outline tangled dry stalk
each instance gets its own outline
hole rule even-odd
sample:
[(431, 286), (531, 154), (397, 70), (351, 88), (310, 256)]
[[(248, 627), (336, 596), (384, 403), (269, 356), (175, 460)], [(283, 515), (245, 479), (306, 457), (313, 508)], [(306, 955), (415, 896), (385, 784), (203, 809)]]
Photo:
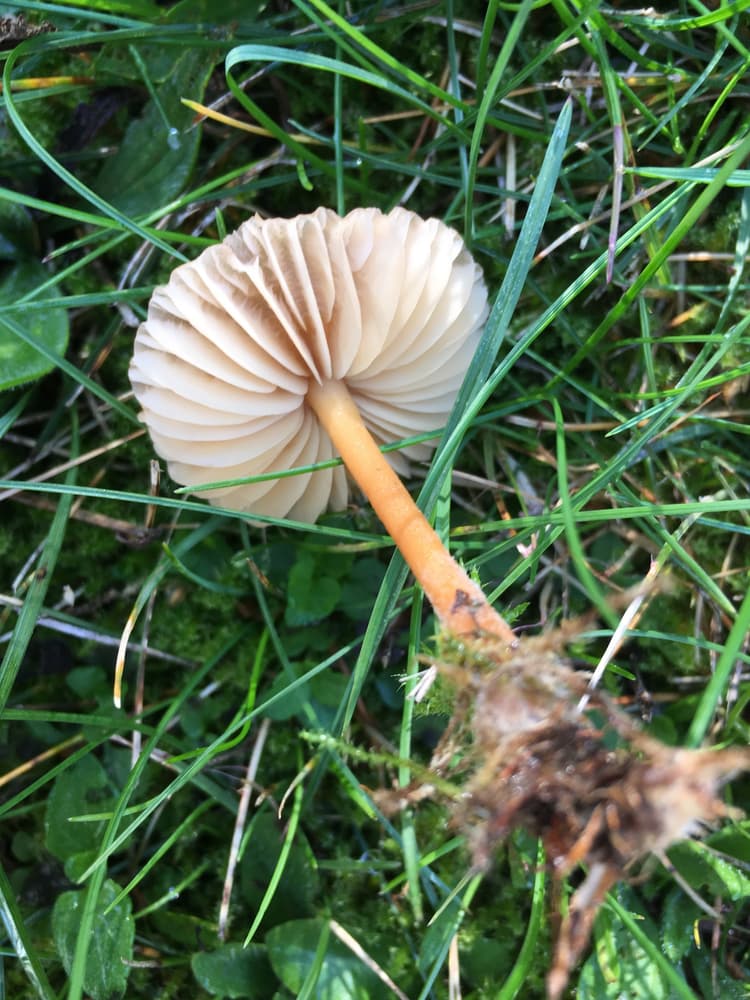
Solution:
[[(706, 824), (739, 814), (718, 797), (719, 788), (734, 772), (750, 767), (750, 750), (695, 750), (670, 748), (642, 731), (636, 721), (604, 694), (592, 691), (583, 711), (580, 700), (588, 692), (587, 677), (567, 664), (559, 651), (575, 634), (570, 624), (553, 634), (520, 640), (513, 649), (493, 638), (445, 642), (436, 668), (457, 690), (454, 714), (429, 764), (436, 776), (456, 780), (460, 792), (449, 800), (453, 825), (466, 834), (475, 870), (487, 870), (499, 845), (518, 827), (541, 838), (553, 879), (558, 923), (553, 963), (546, 982), (549, 1000), (559, 1000), (588, 941), (594, 918), (608, 891), (650, 853), (659, 856), (673, 843), (700, 832)], [(378, 797), (382, 807), (390, 810), (441, 792), (425, 782)], [(563, 879), (580, 866), (586, 875), (560, 914)]]

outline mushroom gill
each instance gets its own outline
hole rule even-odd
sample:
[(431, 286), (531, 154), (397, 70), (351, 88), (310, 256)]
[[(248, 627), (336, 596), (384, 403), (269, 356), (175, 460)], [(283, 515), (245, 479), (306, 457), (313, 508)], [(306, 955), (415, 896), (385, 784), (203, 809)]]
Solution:
[[(425, 220), (402, 207), (385, 214), (374, 208), (355, 209), (343, 218), (325, 208), (289, 220), (252, 217), (222, 242), (205, 250), (195, 261), (179, 266), (151, 298), (147, 318), (138, 331), (129, 375), (155, 447), (175, 479), (211, 501), (243, 511), (313, 521), (328, 507), (342, 509), (348, 498), (347, 478), (341, 467), (203, 492), (200, 484), (261, 475), (330, 460), (338, 453), (309, 400), (310, 389), (330, 382), (343, 383), (377, 444), (438, 429), (445, 423), (487, 315), (487, 296), (482, 274), (457, 233), (436, 219)], [(403, 475), (410, 461), (429, 458), (433, 446), (417, 443), (389, 456), (389, 462)]]

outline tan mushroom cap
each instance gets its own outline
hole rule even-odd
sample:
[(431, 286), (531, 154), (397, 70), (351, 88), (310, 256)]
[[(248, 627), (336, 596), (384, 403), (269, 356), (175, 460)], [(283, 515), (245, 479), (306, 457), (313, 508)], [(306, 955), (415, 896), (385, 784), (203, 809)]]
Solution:
[[(130, 378), (157, 453), (166, 460), (173, 480), (188, 486), (264, 474), (329, 460), (337, 453), (306, 399), (309, 384), (343, 380), (375, 440), (383, 443), (437, 429), (445, 423), (478, 340), (487, 312), (487, 295), (481, 272), (456, 232), (435, 219), (425, 220), (402, 207), (385, 214), (374, 208), (356, 209), (343, 218), (324, 208), (289, 220), (252, 217), (221, 243), (205, 250), (195, 261), (177, 267), (166, 285), (156, 289), (136, 336)], [(339, 468), (198, 493), (221, 505), (256, 513), (313, 522), (326, 507), (343, 508), (349, 495), (346, 473)], [(419, 443), (388, 457), (400, 473), (408, 471), (408, 459), (425, 460), (433, 446)]]

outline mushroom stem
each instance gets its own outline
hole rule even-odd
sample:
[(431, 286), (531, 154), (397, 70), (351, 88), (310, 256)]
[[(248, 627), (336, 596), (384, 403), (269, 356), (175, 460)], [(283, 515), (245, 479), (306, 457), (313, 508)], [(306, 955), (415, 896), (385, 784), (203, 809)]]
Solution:
[(310, 382), (307, 400), (339, 452), (347, 469), (371, 503), (426, 595), (445, 630), (459, 637), (493, 635), (510, 645), (516, 640), (512, 629), (492, 607), (479, 587), (449, 553), (375, 443), (344, 383), (328, 379), (321, 384)]

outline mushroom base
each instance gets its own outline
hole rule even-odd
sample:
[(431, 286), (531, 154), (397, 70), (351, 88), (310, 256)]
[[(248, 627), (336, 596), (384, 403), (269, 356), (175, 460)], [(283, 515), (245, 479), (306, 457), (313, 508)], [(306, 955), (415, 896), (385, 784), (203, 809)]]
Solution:
[[(586, 677), (570, 668), (557, 654), (558, 636), (523, 640), (512, 653), (487, 641), (459, 646), (449, 640), (437, 669), (456, 690), (456, 708), (429, 766), (438, 779), (377, 796), (382, 807), (393, 810), (436, 794), (448, 799), (452, 824), (466, 834), (475, 870), (487, 870), (498, 846), (518, 827), (541, 838), (552, 874), (556, 898), (560, 899), (563, 878), (580, 865), (587, 866), (587, 875), (571, 898), (565, 916), (559, 919), (553, 964), (547, 983), (549, 1000), (559, 1000), (589, 938), (593, 920), (609, 889), (650, 853), (661, 859), (670, 844), (699, 832), (704, 825), (737, 813), (718, 798), (719, 786), (735, 772), (750, 767), (750, 751), (740, 749), (723, 751), (674, 749), (643, 733), (635, 721), (603, 695), (593, 692), (584, 712), (579, 710), (580, 699), (587, 690)], [(455, 783), (453, 793), (445, 794), (445, 778)]]

